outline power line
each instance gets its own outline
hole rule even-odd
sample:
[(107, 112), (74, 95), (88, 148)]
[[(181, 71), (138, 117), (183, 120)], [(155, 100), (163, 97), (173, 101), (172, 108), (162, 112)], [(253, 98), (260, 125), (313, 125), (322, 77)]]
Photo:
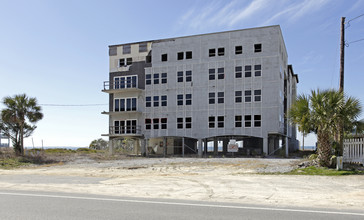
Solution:
[(350, 42), (344, 44), (346, 45), (344, 46), (349, 47), (350, 44), (355, 43), (361, 41), (363, 41), (364, 39), (364, 38)]
[(351, 26), (350, 23), (352, 21), (360, 17), (364, 16), (364, 14), (362, 14), (352, 19), (347, 22), (346, 21), (347, 27), (345, 29)]
[(41, 106), (45, 106), (60, 107), (80, 107), (95, 106), (105, 106), (109, 104), (38, 104)]

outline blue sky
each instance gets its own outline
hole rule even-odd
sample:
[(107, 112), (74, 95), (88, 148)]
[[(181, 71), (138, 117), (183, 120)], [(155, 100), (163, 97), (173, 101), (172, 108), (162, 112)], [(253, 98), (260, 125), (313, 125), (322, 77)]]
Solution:
[[(298, 93), (307, 93), (312, 89), (339, 88), (339, 56), (340, 22), (342, 15), (348, 20), (364, 14), (364, 1), (358, 0), (333, 1), (325, 0), (256, 0), (244, 1), (224, 0), (194, 1), (190, 0), (178, 1), (148, 1), (136, 0), (132, 1), (56, 0), (52, 1), (38, 0), (0, 0), (0, 98), (22, 93), (37, 98), (40, 104), (108, 104), (108, 95), (101, 92), (103, 81), (108, 81), (108, 45), (230, 30), (272, 25), (281, 25), (290, 63), (299, 77)], [(108, 132), (108, 116), (99, 114), (109, 107), (101, 106), (75, 107), (43, 106), (44, 119), (38, 123), (38, 127), (32, 137), (36, 146), (40, 146), (43, 139), (45, 146), (87, 146), (93, 140)], [(363, 86), (364, 40), (350, 45), (345, 49), (345, 92), (364, 101)], [(350, 22), (350, 26), (346, 30), (346, 38), (348, 42), (364, 39), (364, 16)], [(309, 145), (313, 145), (316, 139), (312, 136), (304, 140)], [(29, 137), (25, 142), (26, 146), (32, 146), (32, 141)]]

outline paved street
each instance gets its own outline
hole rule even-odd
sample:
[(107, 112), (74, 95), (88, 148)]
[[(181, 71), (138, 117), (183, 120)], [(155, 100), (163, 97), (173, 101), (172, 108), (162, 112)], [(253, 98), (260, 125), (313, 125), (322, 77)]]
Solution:
[(364, 219), (364, 213), (350, 211), (326, 210), (316, 210), (293, 208), (278, 208), (262, 206), (262, 207), (235, 204), (221, 203), (210, 203), (181, 200), (171, 200), (130, 198), (90, 195), (82, 194), (50, 193), (30, 191), (10, 191), (0, 190), (1, 219), (103, 219), (207, 219), (293, 219)]

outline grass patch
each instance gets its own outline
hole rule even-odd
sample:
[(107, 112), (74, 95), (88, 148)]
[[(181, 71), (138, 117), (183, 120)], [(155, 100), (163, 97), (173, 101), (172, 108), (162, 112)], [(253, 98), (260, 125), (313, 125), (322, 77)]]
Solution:
[(20, 167), (30, 165), (31, 163), (31, 162), (24, 160), (22, 159), (24, 158), (5, 158), (0, 160), (0, 168), (5, 169), (11, 169)]
[(352, 175), (364, 175), (364, 171), (356, 170), (339, 170), (326, 168), (322, 167), (317, 167), (311, 166), (309, 167), (296, 169), (292, 171), (287, 173), (283, 173), (283, 174), (288, 175), (312, 175), (329, 176), (333, 176)]

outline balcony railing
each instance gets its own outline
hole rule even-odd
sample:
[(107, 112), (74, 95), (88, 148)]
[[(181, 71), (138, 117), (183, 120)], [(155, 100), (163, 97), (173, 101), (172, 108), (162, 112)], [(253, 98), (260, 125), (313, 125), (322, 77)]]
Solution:
[(107, 91), (108, 90), (114, 90), (131, 89), (137, 89), (137, 83), (132, 81), (133, 82), (123, 81), (111, 81), (113, 82), (108, 81), (104, 81), (103, 90)]
[(110, 126), (109, 129), (109, 134), (112, 135), (141, 135), (141, 126)]

